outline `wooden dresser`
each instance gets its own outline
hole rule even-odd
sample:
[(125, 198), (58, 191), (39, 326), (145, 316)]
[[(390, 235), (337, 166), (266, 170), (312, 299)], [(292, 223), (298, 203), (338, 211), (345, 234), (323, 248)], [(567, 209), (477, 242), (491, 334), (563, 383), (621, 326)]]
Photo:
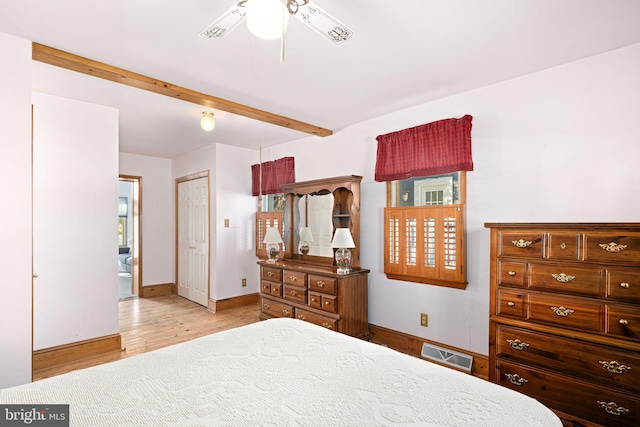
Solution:
[(640, 224), (488, 223), (484, 226), (491, 229), (490, 304), (490, 380), (533, 397), (557, 411), (567, 426), (640, 426)]
[(277, 317), (290, 317), (313, 323), (345, 334), (364, 339), (368, 338), (368, 270), (355, 268), (348, 274), (336, 274), (336, 266), (307, 264), (286, 260), (273, 264), (260, 260), (261, 292), (260, 296), (261, 308), (260, 316), (262, 320)]

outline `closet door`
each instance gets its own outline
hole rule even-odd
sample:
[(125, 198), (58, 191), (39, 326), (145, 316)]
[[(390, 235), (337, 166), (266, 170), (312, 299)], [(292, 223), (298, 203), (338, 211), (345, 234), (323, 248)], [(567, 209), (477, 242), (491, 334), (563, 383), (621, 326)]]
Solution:
[(189, 299), (204, 306), (208, 306), (209, 290), (209, 200), (208, 176), (178, 183), (178, 295)]

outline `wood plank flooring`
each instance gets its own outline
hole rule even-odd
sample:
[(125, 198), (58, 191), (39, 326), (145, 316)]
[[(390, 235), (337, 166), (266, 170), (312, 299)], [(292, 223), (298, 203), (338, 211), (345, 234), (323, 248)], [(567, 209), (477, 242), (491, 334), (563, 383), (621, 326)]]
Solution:
[(132, 356), (220, 331), (252, 323), (259, 321), (260, 307), (258, 303), (227, 309), (214, 314), (206, 308), (174, 294), (169, 294), (150, 298), (138, 298), (119, 301), (119, 327), (122, 340), (123, 350), (109, 353), (60, 366), (44, 369), (33, 373), (33, 381), (44, 378)]

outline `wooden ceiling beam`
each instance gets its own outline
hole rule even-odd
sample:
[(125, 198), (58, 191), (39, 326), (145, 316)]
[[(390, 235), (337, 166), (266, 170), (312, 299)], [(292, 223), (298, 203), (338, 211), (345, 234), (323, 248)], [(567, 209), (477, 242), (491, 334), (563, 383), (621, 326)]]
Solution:
[(268, 112), (182, 87), (86, 58), (33, 42), (32, 47), (32, 59), (41, 62), (89, 75), (144, 90), (238, 115), (309, 134), (325, 137), (334, 134), (331, 130), (326, 129)]

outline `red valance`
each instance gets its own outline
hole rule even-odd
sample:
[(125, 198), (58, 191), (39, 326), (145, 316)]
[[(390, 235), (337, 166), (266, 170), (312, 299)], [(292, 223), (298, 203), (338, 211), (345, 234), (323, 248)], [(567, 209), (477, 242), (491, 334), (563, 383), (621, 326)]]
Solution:
[(466, 115), (461, 118), (450, 118), (387, 134), (378, 136), (377, 157), (375, 171), (375, 181), (384, 181), (402, 180), (418, 176), (430, 176), (459, 171), (469, 171), (473, 170), (471, 146), (472, 115)]
[(274, 161), (262, 162), (262, 169), (259, 164), (251, 165), (252, 173), (252, 196), (260, 196), (260, 181), (262, 181), (262, 190), (261, 194), (265, 195), (270, 194), (282, 193), (281, 184), (295, 183), (295, 172), (294, 157), (285, 157)]

